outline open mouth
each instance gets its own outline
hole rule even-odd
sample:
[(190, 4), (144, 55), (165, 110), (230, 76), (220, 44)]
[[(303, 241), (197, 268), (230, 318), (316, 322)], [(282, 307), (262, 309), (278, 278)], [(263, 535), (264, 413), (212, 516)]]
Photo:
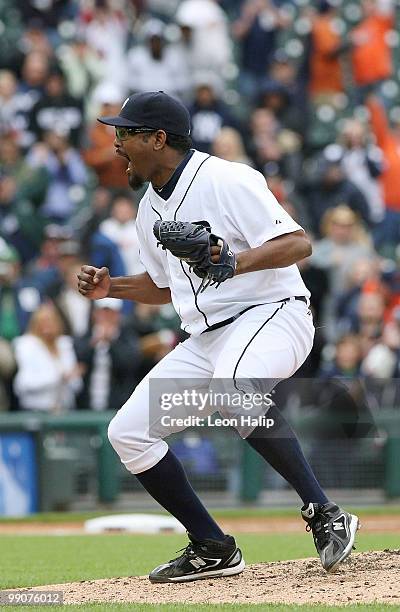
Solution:
[(123, 150), (119, 148), (116, 148), (116, 154), (127, 159), (128, 160), (130, 160), (129, 156)]
[(129, 163), (126, 170), (126, 173), (129, 174), (133, 171), (133, 166), (132, 162), (126, 152), (119, 148), (116, 148), (116, 154), (128, 160)]

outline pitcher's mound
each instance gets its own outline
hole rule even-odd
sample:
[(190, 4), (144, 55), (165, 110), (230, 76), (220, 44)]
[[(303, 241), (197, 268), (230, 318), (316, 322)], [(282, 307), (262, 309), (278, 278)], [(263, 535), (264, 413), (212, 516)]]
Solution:
[(333, 574), (327, 574), (316, 559), (307, 559), (249, 565), (241, 575), (227, 578), (201, 580), (184, 584), (166, 584), (152, 585), (146, 577), (131, 577), (106, 579), (65, 584), (36, 587), (41, 590), (62, 590), (64, 594), (64, 603), (75, 604), (90, 602), (125, 602), (148, 603), (284, 603), (304, 604), (309, 603), (338, 604), (383, 602), (400, 605), (400, 550), (386, 550), (382, 551), (355, 554)]

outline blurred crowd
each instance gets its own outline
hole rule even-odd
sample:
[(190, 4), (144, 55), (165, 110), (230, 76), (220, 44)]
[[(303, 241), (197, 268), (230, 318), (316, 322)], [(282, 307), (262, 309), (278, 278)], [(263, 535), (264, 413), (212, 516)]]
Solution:
[(232, 161), (248, 164), (261, 171), (277, 199), (313, 238), (313, 255), (298, 265), (310, 292), (317, 331), (314, 350), (298, 375), (306, 377), (329, 377), (395, 379), (400, 367), (400, 18), (392, 0), (81, 0), (0, 0), (0, 410), (36, 410), (56, 412), (73, 409), (118, 409), (150, 368), (184, 338), (171, 305), (158, 307), (107, 299), (92, 304), (76, 291), (76, 274), (83, 263), (108, 267), (113, 277), (142, 272), (134, 223), (141, 194), (128, 189), (124, 159), (114, 156), (114, 129), (96, 121), (96, 116), (116, 114), (129, 93), (161, 89), (182, 100), (191, 111), (193, 147)]

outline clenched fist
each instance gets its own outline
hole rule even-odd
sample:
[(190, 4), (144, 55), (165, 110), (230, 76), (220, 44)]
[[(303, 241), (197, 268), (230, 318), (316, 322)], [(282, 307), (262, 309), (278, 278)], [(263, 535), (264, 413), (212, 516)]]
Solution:
[(105, 267), (99, 268), (87, 265), (83, 265), (80, 272), (77, 276), (78, 280), (78, 289), (81, 294), (91, 300), (99, 299), (107, 297), (109, 294), (111, 284), (111, 280), (108, 268)]

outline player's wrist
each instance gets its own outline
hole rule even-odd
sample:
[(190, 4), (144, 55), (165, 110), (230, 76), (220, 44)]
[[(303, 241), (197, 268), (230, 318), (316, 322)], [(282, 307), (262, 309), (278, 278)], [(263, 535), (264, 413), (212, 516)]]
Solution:
[(235, 269), (234, 276), (241, 274), (245, 271), (245, 264), (246, 252), (241, 252), (235, 255)]
[(110, 277), (107, 295), (106, 297), (117, 298), (119, 298), (118, 285), (118, 277)]

